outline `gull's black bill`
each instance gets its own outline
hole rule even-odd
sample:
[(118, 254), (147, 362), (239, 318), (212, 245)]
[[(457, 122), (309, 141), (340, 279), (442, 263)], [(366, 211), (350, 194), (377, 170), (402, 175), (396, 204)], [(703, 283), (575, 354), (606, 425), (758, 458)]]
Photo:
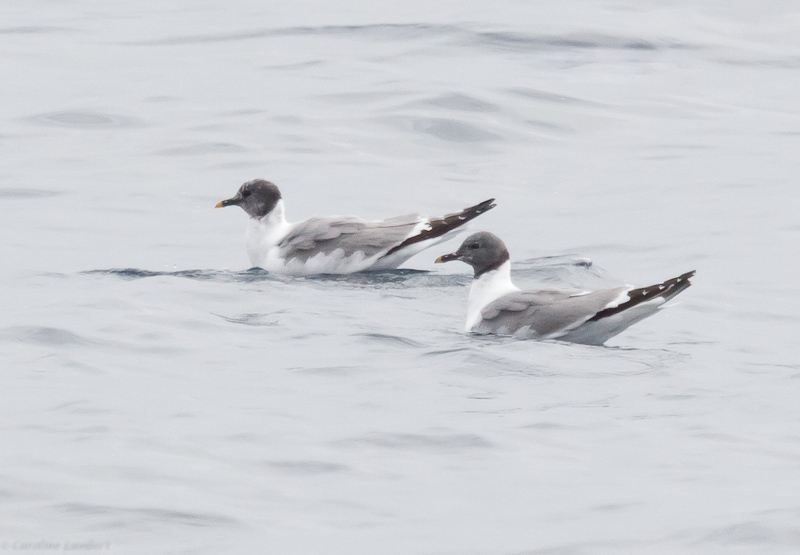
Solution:
[(456, 253), (452, 253), (450, 254), (446, 254), (439, 257), (435, 260), (435, 263), (442, 263), (456, 260), (460, 260), (460, 256)]
[(233, 197), (233, 198), (220, 201), (215, 206), (215, 208), (219, 208), (228, 206), (233, 205), (238, 205), (240, 200), (235, 197)]

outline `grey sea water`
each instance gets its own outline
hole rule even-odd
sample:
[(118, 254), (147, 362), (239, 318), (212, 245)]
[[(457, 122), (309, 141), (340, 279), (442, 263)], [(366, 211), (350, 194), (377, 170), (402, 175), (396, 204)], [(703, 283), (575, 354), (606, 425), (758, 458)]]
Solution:
[[(798, 285), (800, 138), (800, 8), (796, 3), (616, 1), (500, 2), (127, 2), (7, 0), (0, 7), (0, 306), (0, 550), (12, 552), (399, 554), (800, 553), (800, 289)], [(406, 270), (371, 275), (293, 279), (248, 269), (242, 211), (211, 208), (255, 176), (280, 185), (291, 221), (322, 214), (352, 214), (374, 219), (417, 211), (437, 216), (495, 196), (499, 206), (473, 223), (506, 239), (519, 285), (598, 287), (626, 282), (645, 286), (696, 268), (697, 276), (678, 304), (597, 348), (463, 335), (469, 267), (432, 262), (459, 245), (456, 240), (411, 259)]]

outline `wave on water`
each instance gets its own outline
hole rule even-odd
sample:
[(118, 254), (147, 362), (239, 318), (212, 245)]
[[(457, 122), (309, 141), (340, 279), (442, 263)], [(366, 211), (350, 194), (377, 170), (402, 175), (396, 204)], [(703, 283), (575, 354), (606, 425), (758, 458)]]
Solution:
[(553, 285), (593, 289), (605, 287), (609, 285), (602, 270), (594, 265), (590, 259), (568, 254), (535, 258), (519, 261), (513, 261), (512, 272), (512, 277), (531, 280), (544, 284), (551, 288)]
[(410, 40), (432, 35), (437, 36), (457, 32), (459, 28), (452, 26), (433, 25), (413, 23), (405, 24), (381, 24), (353, 25), (298, 26), (294, 27), (255, 29), (225, 33), (201, 35), (178, 36), (161, 39), (133, 42), (127, 44), (140, 45), (163, 45), (186, 44), (248, 40), (274, 37), (320, 35), (367, 36), (391, 40), (402, 39)]
[(655, 50), (666, 47), (671, 48), (682, 47), (680, 43), (666, 43), (659, 45), (653, 42), (638, 38), (598, 34), (541, 35), (512, 32), (481, 32), (473, 34), (474, 43), (479, 46), (487, 46), (512, 51), (553, 50), (578, 49), (608, 49)]
[(277, 311), (269, 314), (251, 313), (245, 314), (238, 316), (234, 316), (230, 317), (218, 314), (214, 314), (230, 323), (251, 326), (278, 326), (278, 321), (275, 317), (276, 314), (282, 313), (285, 311)]
[(14, 26), (12, 27), (6, 27), (0, 28), (0, 35), (20, 35), (43, 34), (63, 33), (68, 32), (73, 33), (80, 32), (78, 29), (74, 28), (50, 26)]
[(59, 346), (63, 347), (85, 345), (91, 343), (91, 341), (67, 329), (49, 326), (15, 326), (13, 327), (5, 328), (0, 334), (4, 338), (11, 338), (15, 340), (30, 344), (44, 346)]
[(564, 254), (560, 255), (551, 255), (529, 259), (517, 262), (518, 265), (522, 265), (535, 266), (541, 268), (550, 268), (558, 266), (586, 268), (588, 269), (593, 267), (593, 263), (591, 259), (571, 254)]
[[(358, 286), (444, 287), (465, 286), (472, 281), (472, 272), (465, 267), (465, 271), (457, 274), (442, 274), (416, 269), (402, 269), (386, 270), (348, 274), (324, 274), (309, 276), (289, 276), (272, 273), (260, 268), (253, 268), (242, 271), (195, 269), (171, 271), (160, 271), (132, 268), (119, 268), (88, 270), (79, 273), (83, 275), (95, 275), (115, 277), (126, 280), (134, 280), (158, 277), (171, 277), (204, 281), (252, 283), (270, 281), (286, 283), (299, 280), (318, 283), (338, 282)], [(584, 281), (588, 277), (596, 278), (602, 275), (592, 264), (590, 260), (568, 255), (537, 258), (516, 262), (512, 274), (524, 277), (531, 277), (550, 282), (557, 281)]]
[(36, 125), (82, 129), (110, 129), (132, 127), (138, 127), (144, 124), (139, 119), (128, 116), (115, 114), (107, 114), (91, 111), (60, 111), (48, 113), (32, 115), (22, 120), (29, 124)]
[(417, 348), (425, 346), (421, 343), (409, 338), (396, 335), (377, 333), (357, 333), (352, 336), (363, 338), (366, 342), (388, 347), (413, 347)]
[(86, 275), (105, 275), (128, 280), (132, 280), (156, 277), (174, 277), (205, 281), (240, 282), (277, 281), (278, 277), (259, 268), (236, 272), (225, 270), (203, 270), (199, 269), (174, 271), (156, 271), (131, 268), (123, 268), (115, 269), (105, 269), (89, 270), (80, 273)]
[(632, 36), (620, 36), (597, 33), (533, 34), (516, 32), (476, 30), (460, 26), (419, 23), (392, 24), (386, 23), (377, 23), (362, 25), (333, 25), (254, 29), (223, 33), (167, 37), (153, 40), (130, 42), (125, 44), (145, 46), (191, 44), (303, 36), (337, 36), (388, 41), (450, 38), (461, 45), (521, 52), (550, 50), (598, 49), (652, 51), (656, 50), (697, 48), (697, 46), (670, 39), (647, 40)]
[(450, 278), (454, 276), (432, 274), (425, 270), (401, 269), (338, 275), (328, 274), (296, 277), (271, 273), (258, 267), (242, 271), (193, 269), (189, 270), (169, 271), (157, 271), (133, 268), (119, 268), (88, 270), (80, 273), (84, 275), (105, 275), (127, 280), (133, 280), (157, 277), (172, 277), (205, 281), (232, 282), (242, 282), (246, 283), (266, 281), (274, 281), (287, 282), (297, 280), (301, 280), (317, 282), (344, 282), (357, 285), (403, 284), (414, 278)]
[(58, 191), (42, 189), (15, 187), (9, 188), (0, 188), (0, 200), (4, 200), (8, 199), (13, 200), (48, 198), (62, 194)]

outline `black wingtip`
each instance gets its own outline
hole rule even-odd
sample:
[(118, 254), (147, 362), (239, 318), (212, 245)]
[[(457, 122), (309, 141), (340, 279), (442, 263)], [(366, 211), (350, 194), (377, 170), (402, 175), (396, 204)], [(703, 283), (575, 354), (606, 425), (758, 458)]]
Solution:
[(389, 250), (384, 256), (388, 256), (409, 245), (423, 241), (427, 239), (438, 237), (463, 225), (496, 206), (494, 197), (472, 206), (466, 208), (456, 213), (446, 215), (440, 218), (432, 218), (430, 221), (430, 227), (416, 235), (407, 239), (400, 244)]
[(692, 285), (690, 278), (694, 277), (696, 271), (692, 270), (670, 280), (668, 280), (660, 285), (667, 285), (671, 283), (673, 286), (680, 287), (680, 291)]
[(472, 206), (463, 209), (460, 213), (447, 215), (443, 217), (444, 221), (450, 219), (454, 216), (460, 220), (466, 222), (490, 210), (496, 206), (495, 199), (492, 198)]
[(496, 207), (495, 199), (491, 198), (476, 205), (464, 209), (463, 212), (474, 211), (478, 213), (482, 213), (487, 211), (495, 207)]
[(689, 280), (697, 273), (693, 270), (674, 278), (669, 279), (661, 283), (628, 291), (629, 300), (614, 307), (608, 308), (600, 311), (593, 316), (589, 321), (595, 321), (621, 312), (639, 304), (658, 297), (663, 297), (667, 302), (693, 284)]

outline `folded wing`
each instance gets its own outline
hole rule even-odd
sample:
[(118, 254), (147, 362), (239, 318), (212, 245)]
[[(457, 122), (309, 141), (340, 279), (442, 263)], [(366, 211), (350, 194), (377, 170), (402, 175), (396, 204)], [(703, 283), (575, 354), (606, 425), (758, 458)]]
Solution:
[(359, 252), (363, 253), (364, 258), (370, 258), (376, 255), (381, 255), (402, 242), (424, 221), (419, 214), (410, 214), (376, 222), (369, 222), (353, 217), (315, 217), (298, 224), (280, 243), (281, 256), (287, 260), (296, 259), (303, 262), (320, 253), (328, 255), (340, 248), (345, 258)]
[(625, 286), (583, 294), (577, 294), (573, 292), (552, 290), (532, 291), (520, 291), (506, 295), (487, 305), (482, 312), (482, 320), (473, 331), (480, 333), (494, 333), (504, 335), (519, 335), (537, 339), (557, 338), (586, 322), (600, 311), (612, 304), (626, 291)]
[(571, 342), (599, 345), (633, 324), (653, 314), (668, 301), (691, 285), (690, 278), (694, 275), (693, 271), (651, 286), (640, 288), (626, 286), (586, 293), (572, 293), (561, 291), (521, 291), (506, 295), (487, 305), (482, 311), (482, 321), (472, 330), (478, 333), (494, 333), (504, 335), (515, 335), (541, 339), (558, 339)]
[(436, 242), (445, 239), (453, 231), (495, 206), (493, 198), (455, 213), (446, 215), (440, 218), (429, 218), (416, 214), (400, 216), (381, 221), (370, 222), (354, 217), (316, 217), (297, 224), (279, 244), (281, 257), (288, 261), (296, 260), (302, 263), (321, 253), (327, 255), (339, 250), (344, 259), (360, 253), (363, 259), (379, 258), (376, 266), (394, 267), (405, 259)]

